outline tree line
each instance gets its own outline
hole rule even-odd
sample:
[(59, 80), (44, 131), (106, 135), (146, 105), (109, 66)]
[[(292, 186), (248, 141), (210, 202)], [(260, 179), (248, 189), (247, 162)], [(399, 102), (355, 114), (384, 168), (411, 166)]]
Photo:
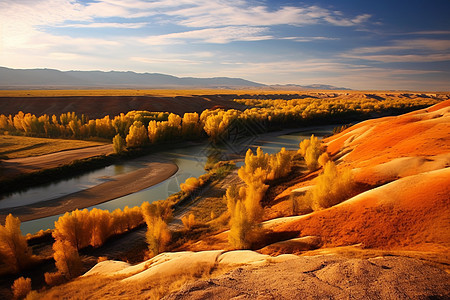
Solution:
[(107, 116), (103, 118), (92, 120), (87, 116), (83, 115), (79, 116), (72, 112), (49, 116), (45, 114), (41, 116), (20, 112), (13, 116), (0, 115), (0, 133), (7, 134), (41, 137), (82, 139), (97, 138), (111, 139), (115, 138), (116, 150), (121, 152), (126, 147), (131, 148), (167, 142), (204, 138), (208, 137), (215, 142), (227, 140), (232, 129), (236, 127), (244, 127), (249, 128), (256, 133), (277, 128), (297, 126), (320, 122), (331, 122), (353, 117), (366, 115), (370, 113), (397, 110), (410, 110), (435, 104), (438, 100), (432, 99), (393, 99), (380, 101), (375, 99), (349, 98), (345, 100), (339, 99), (316, 99), (312, 98), (285, 100), (235, 99), (236, 102), (249, 106), (243, 111), (233, 109), (227, 110), (219, 109), (211, 110), (207, 109), (199, 114), (195, 112), (191, 113), (186, 113), (182, 116), (173, 113), (161, 112), (133, 111), (113, 117)]

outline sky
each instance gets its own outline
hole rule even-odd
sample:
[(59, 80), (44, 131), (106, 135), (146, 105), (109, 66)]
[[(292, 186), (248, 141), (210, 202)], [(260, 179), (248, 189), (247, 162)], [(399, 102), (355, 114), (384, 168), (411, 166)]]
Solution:
[(21, 69), (44, 68), (63, 70), (76, 70), (127, 71), (169, 74), (180, 77), (237, 77), (266, 84), (326, 84), (354, 89), (377, 90), (405, 90), (450, 91), (450, 0), (322, 0), (318, 1), (258, 0), (68, 0), (0, 0), (0, 66)]

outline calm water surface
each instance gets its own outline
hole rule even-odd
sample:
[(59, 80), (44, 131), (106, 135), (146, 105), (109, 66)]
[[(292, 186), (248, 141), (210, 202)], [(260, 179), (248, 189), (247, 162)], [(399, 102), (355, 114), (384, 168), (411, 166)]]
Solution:
[[(158, 200), (165, 199), (170, 195), (179, 191), (179, 185), (190, 177), (197, 177), (205, 173), (204, 168), (208, 154), (212, 151), (211, 146), (206, 143), (200, 145), (160, 152), (159, 154), (178, 165), (178, 172), (174, 175), (161, 183), (135, 193), (87, 208), (91, 209), (95, 207), (111, 211), (117, 208), (131, 207), (140, 205), (145, 201), (152, 202)], [(109, 166), (83, 175), (78, 177), (58, 182), (45, 186), (33, 188), (25, 192), (13, 194), (0, 201), (0, 207), (11, 207), (33, 203), (56, 198), (91, 187), (107, 180), (112, 176), (119, 175), (139, 169), (144, 166), (131, 162), (127, 162)], [(314, 134), (319, 137), (330, 134), (335, 126), (323, 126), (290, 134), (282, 134), (277, 136), (272, 134), (262, 135), (249, 141), (245, 146), (254, 149), (259, 146), (267, 153), (276, 153), (283, 147), (289, 150), (296, 150), (300, 141)], [(32, 233), (54, 227), (54, 223), (60, 215), (29, 221), (22, 223), (22, 234)], [(219, 149), (227, 154), (232, 154), (239, 147), (230, 146)]]

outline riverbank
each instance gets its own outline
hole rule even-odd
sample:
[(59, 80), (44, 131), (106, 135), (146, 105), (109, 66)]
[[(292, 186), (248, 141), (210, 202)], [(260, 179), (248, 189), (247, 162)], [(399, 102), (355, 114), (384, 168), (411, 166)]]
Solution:
[(23, 222), (61, 214), (77, 209), (81, 209), (112, 200), (147, 188), (162, 182), (176, 173), (178, 169), (177, 165), (162, 158), (157, 155), (150, 155), (133, 160), (146, 166), (142, 168), (126, 174), (110, 177), (108, 181), (85, 190), (54, 199), (23, 206), (0, 209), (0, 222), (4, 223), (6, 216), (10, 213), (19, 218)]

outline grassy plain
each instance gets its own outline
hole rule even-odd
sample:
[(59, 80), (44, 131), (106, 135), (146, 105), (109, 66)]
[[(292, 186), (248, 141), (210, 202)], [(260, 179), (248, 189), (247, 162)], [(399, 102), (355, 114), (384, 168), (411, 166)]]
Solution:
[[(169, 89), (148, 89), (150, 90), (142, 89), (101, 89), (81, 90), (0, 90), (0, 97), (55, 97), (78, 96), (156, 96), (169, 97), (182, 96), (201, 95), (224, 94), (258, 94), (265, 92), (261, 90), (231, 90), (227, 89), (222, 90), (214, 89), (191, 89), (187, 90)], [(264, 91), (267, 93), (274, 93), (273, 89), (272, 91)], [(279, 92), (282, 93), (293, 93), (291, 92)]]
[[(0, 90), (0, 97), (58, 97), (81, 96), (141, 96), (172, 97), (181, 96), (204, 95), (229, 94), (243, 95), (246, 94), (256, 95), (291, 94), (328, 93), (342, 93), (349, 94), (372, 93), (385, 93), (392, 94), (415, 93), (417, 92), (393, 91), (364, 91), (342, 90), (294, 90), (259, 89), (257, 87), (253, 89), (243, 89), (239, 90), (227, 89), (151, 89), (94, 89), (60, 90)], [(437, 93), (433, 92), (433, 94), (441, 94)]]
[(0, 158), (10, 159), (17, 158), (21, 158), (41, 155), (63, 151), (103, 145), (108, 144), (104, 142), (98, 142), (78, 140), (55, 139), (43, 138), (39, 138), (18, 136), (0, 135)]

